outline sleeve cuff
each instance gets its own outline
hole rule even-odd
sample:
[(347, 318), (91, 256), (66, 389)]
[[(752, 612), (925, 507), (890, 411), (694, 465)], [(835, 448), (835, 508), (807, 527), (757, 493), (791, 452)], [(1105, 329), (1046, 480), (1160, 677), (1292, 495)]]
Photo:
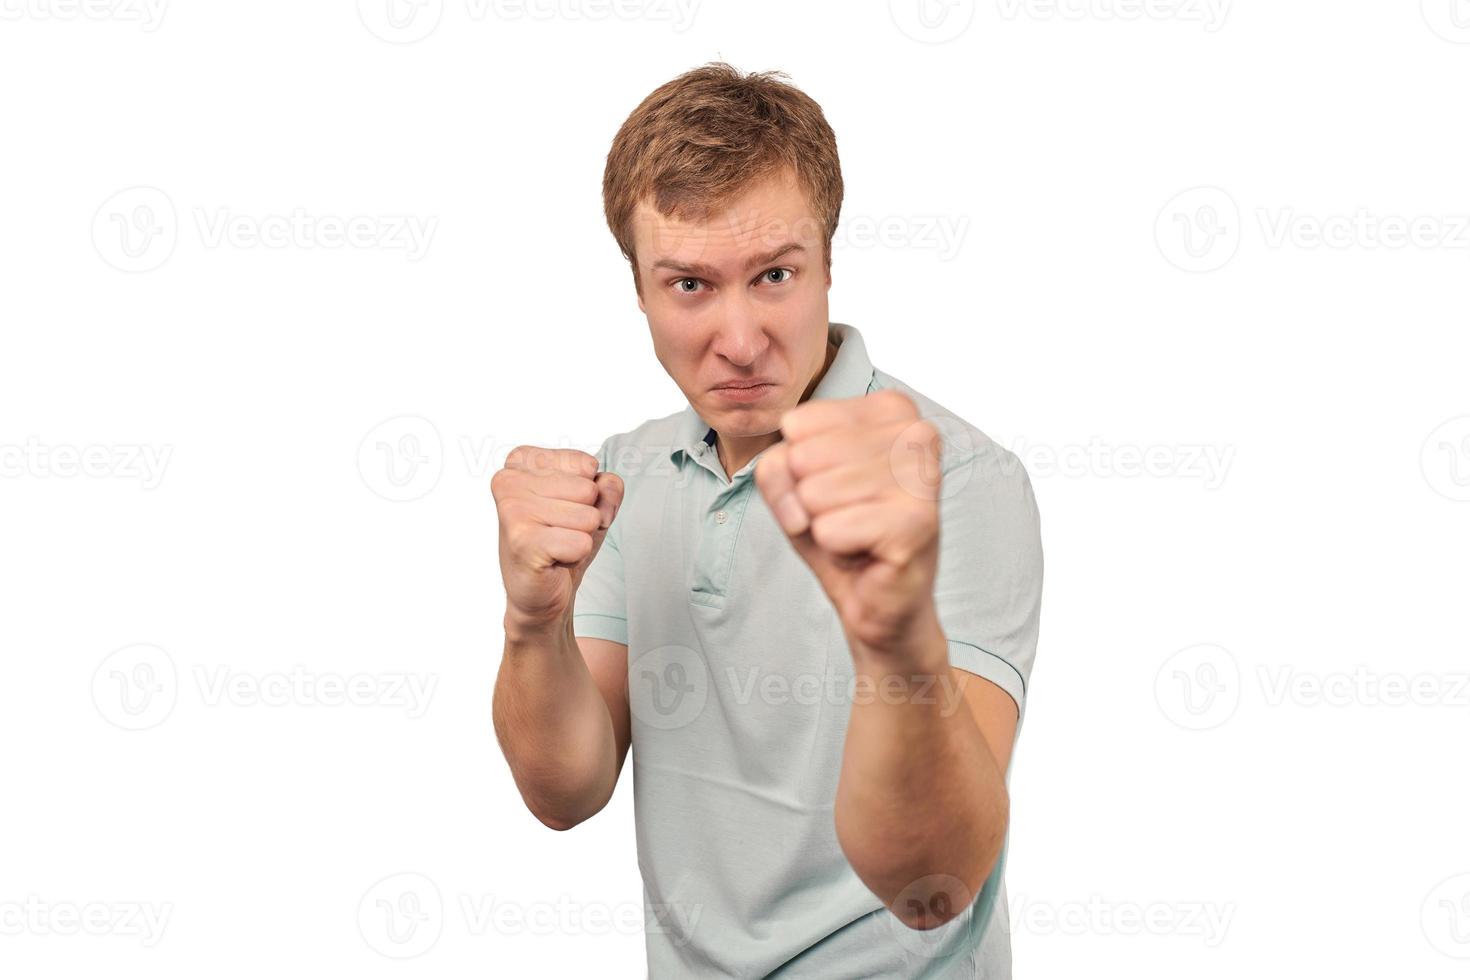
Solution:
[(1006, 660), (979, 647), (962, 641), (950, 639), (947, 644), (950, 665), (977, 675), (997, 685), (1015, 700), (1018, 710), (1017, 729), (1018, 733), (1025, 713), (1025, 685), (1021, 674)]
[(573, 614), (574, 636), (584, 636), (603, 639), (622, 644), (626, 646), (628, 642), (626, 620), (613, 616), (591, 613)]

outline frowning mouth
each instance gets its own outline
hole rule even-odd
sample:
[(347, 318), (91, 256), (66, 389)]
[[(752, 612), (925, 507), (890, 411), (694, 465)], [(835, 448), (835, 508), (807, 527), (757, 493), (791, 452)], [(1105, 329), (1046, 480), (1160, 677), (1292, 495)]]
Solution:
[(758, 380), (747, 380), (735, 382), (728, 382), (711, 389), (714, 393), (727, 400), (745, 403), (757, 401), (777, 389), (773, 382)]

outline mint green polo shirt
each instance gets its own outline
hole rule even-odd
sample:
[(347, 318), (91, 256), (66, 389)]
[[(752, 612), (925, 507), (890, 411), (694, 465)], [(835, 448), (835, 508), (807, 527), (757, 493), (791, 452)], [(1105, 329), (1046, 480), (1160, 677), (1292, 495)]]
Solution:
[[(599, 469), (617, 472), (626, 484), (623, 504), (575, 599), (574, 633), (627, 644), (637, 850), (644, 891), (647, 958), (650, 978), (1009, 978), (1009, 926), (1003, 876), (1009, 837), (993, 872), (968, 910), (935, 930), (912, 931), (895, 918), (852, 871), (835, 837), (834, 804), (849, 713), (856, 698), (883, 699), (883, 688), (857, 687), (851, 657), (834, 607), (773, 517), (753, 480), (756, 458), (727, 478), (715, 452), (715, 433), (691, 407), (608, 438), (598, 451)], [(940, 550), (935, 596), (951, 664), (992, 681), (1014, 698), (1024, 722), (1027, 687), (1037, 644), (1042, 568), (1038, 510), (1028, 476), (1016, 456), (936, 403), (872, 365), (858, 330), (833, 322), (828, 333), (839, 350), (811, 398), (850, 398), (893, 387), (909, 395), (941, 433)], [(935, 685), (931, 695), (953, 710), (967, 710), (957, 689)]]

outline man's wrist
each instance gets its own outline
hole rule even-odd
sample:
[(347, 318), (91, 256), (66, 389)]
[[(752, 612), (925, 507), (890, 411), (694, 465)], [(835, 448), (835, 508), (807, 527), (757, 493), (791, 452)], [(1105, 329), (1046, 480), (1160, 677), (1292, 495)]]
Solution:
[(571, 637), (572, 613), (568, 610), (549, 619), (527, 616), (508, 605), (503, 621), (503, 625), (507, 644), (513, 646), (542, 646), (556, 643)]
[(913, 627), (903, 632), (895, 642), (880, 647), (856, 642), (850, 644), (856, 669), (861, 673), (885, 674), (897, 668), (922, 672), (938, 673), (948, 668), (948, 642), (939, 621), (937, 610), (931, 605), (915, 618)]

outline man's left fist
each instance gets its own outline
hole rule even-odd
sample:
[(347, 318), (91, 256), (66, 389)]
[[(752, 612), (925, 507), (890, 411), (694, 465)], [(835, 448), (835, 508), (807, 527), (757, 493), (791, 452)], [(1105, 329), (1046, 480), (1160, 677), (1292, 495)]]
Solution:
[(756, 465), (755, 479), (764, 499), (830, 598), (851, 640), (878, 654), (904, 650), (911, 635), (937, 626), (933, 593), (937, 568), (941, 443), (937, 428), (921, 418), (913, 400), (900, 392), (888, 388), (860, 398), (810, 400), (787, 412), (781, 419), (782, 441), (769, 448)]

